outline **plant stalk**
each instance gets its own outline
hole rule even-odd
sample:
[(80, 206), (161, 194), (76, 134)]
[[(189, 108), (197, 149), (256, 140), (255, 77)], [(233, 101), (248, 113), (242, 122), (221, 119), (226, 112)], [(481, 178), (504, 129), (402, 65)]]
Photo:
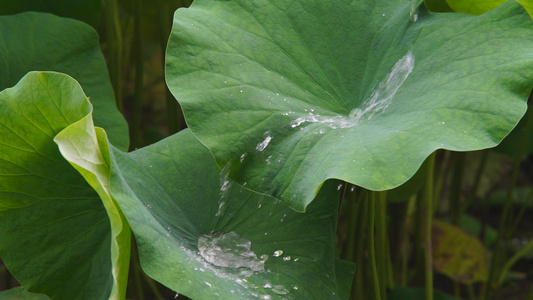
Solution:
[(120, 112), (123, 112), (122, 87), (122, 59), (123, 45), (122, 32), (120, 24), (118, 5), (117, 0), (107, 0), (105, 9), (106, 27), (106, 37), (108, 48), (108, 65), (111, 83), (115, 93), (116, 104)]
[(433, 300), (433, 273), (432, 250), (432, 228), (433, 206), (433, 201), (434, 195), (433, 190), (434, 180), (435, 158), (436, 155), (435, 152), (429, 156), (428, 161), (428, 169), (427, 171), (425, 193), (426, 205), (425, 210), (426, 214), (425, 221), (425, 249), (426, 247), (425, 256), (425, 290), (426, 300)]
[(133, 112), (130, 137), (131, 143), (131, 148), (134, 149), (142, 146), (141, 143), (141, 123), (142, 107), (144, 88), (143, 75), (144, 77), (143, 54), (142, 31), (141, 13), (142, 11), (142, 0), (134, 0), (134, 50), (135, 64), (134, 95)]
[(499, 285), (499, 281), (495, 280), (501, 276), (499, 276), (501, 271), (500, 264), (504, 259), (505, 255), (505, 247), (511, 234), (508, 229), (509, 224), (509, 216), (512, 210), (514, 203), (514, 195), (520, 168), (520, 164), (524, 155), (527, 144), (533, 130), (533, 109), (528, 109), (525, 128), (518, 151), (513, 164), (513, 171), (510, 184), (507, 195), (497, 236), (495, 247), (491, 261), (489, 275), (484, 295), (484, 299), (486, 300), (490, 299)]
[(368, 227), (367, 234), (369, 262), (371, 271), (373, 291), (375, 300), (381, 300), (381, 292), (379, 278), (376, 262), (375, 240), (374, 238), (375, 206), (376, 197), (375, 196), (376, 192), (370, 191), (370, 196), (368, 200)]
[(365, 264), (366, 226), (368, 223), (368, 191), (362, 189), (358, 200), (358, 206), (359, 208), (356, 226), (356, 235), (351, 238), (357, 239), (355, 251), (356, 274), (355, 281), (354, 295), (354, 299), (366, 299), (366, 287), (364, 283), (365, 275)]
[(387, 277), (387, 252), (386, 254), (387, 246), (386, 217), (386, 192), (374, 192), (377, 194), (376, 205), (376, 221), (375, 225), (376, 233), (376, 261), (379, 278), (380, 290), (380, 295), (386, 295)]

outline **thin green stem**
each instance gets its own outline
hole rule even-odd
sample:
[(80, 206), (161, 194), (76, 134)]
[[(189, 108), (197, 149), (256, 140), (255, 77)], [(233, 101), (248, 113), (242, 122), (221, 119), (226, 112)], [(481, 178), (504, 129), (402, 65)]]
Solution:
[(432, 230), (433, 204), (433, 196), (434, 198), (433, 190), (434, 180), (435, 158), (435, 153), (432, 153), (428, 159), (428, 167), (426, 179), (425, 193), (426, 205), (425, 209), (426, 213), (425, 224), (425, 249), (426, 247), (425, 256), (425, 290), (426, 300), (433, 300), (433, 273), (432, 250)]
[(520, 164), (524, 155), (527, 144), (533, 130), (533, 109), (529, 109), (526, 118), (527, 118), (525, 128), (517, 154), (514, 161), (511, 180), (503, 210), (496, 241), (496, 244), (491, 261), (490, 269), (485, 294), (485, 300), (490, 299), (495, 291), (498, 287), (500, 283), (496, 280), (499, 276), (501, 269), (500, 263), (504, 260), (505, 254), (505, 245), (506, 245), (510, 235), (509, 228), (509, 216), (512, 210), (514, 203), (514, 195), (520, 168)]
[[(169, 135), (177, 132), (181, 129), (181, 125), (183, 121), (183, 117), (178, 103), (171, 93), (169, 89), (165, 86), (165, 92), (168, 130), (169, 128)], [(162, 61), (162, 65), (165, 66), (165, 55), (169, 34), (170, 36), (172, 21), (172, 13), (169, 7), (169, 3), (164, 2), (159, 5), (160, 23), (160, 38), (160, 47), (163, 55), (161, 55)]]
[(461, 215), (465, 213), (466, 211), (474, 201), (476, 198), (476, 194), (480, 184), (481, 180), (481, 178), (485, 170), (485, 168), (487, 164), (489, 153), (489, 151), (482, 151), (481, 157), (478, 168), (477, 169), (475, 179), (472, 187), (467, 199), (464, 204), (461, 208)]
[(455, 152), (451, 155), (453, 155), (453, 174), (451, 186), (450, 197), (451, 224), (458, 225), (461, 215), (461, 195), (463, 178), (463, 174), (465, 159), (465, 153)]
[(416, 195), (412, 195), (408, 200), (403, 218), (401, 234), (402, 235), (401, 239), (400, 252), (401, 263), (400, 274), (400, 286), (407, 286), (408, 280), (408, 273), (407, 275), (409, 257), (408, 252), (409, 246), (408, 223), (410, 214), (414, 207), (416, 202)]
[(108, 47), (108, 65), (111, 83), (115, 93), (116, 104), (119, 110), (123, 113), (122, 88), (122, 62), (123, 42), (117, 0), (107, 0), (105, 4), (106, 32), (106, 40)]
[(510, 268), (521, 258), (529, 253), (533, 250), (533, 239), (529, 241), (529, 242), (525, 247), (513, 255), (505, 264), (501, 271), (499, 279), (497, 283), (500, 285), (502, 284)]
[(348, 194), (350, 196), (349, 203), (350, 212), (349, 216), (348, 225), (348, 237), (346, 249), (346, 259), (350, 261), (354, 261), (356, 252), (356, 237), (358, 226), (358, 219), (362, 205), (361, 201), (356, 202), (355, 193), (352, 192)]
[(533, 187), (528, 193), (526, 199), (522, 205), (519, 212), (510, 228), (509, 232), (514, 233), (515, 231), (522, 219), (524, 214), (533, 201)]
[(387, 243), (386, 222), (386, 192), (376, 192), (377, 196), (376, 203), (376, 221), (375, 225), (376, 235), (376, 261), (379, 278), (380, 295), (386, 295), (387, 271), (387, 262), (386, 247)]
[[(387, 287), (391, 289), (393, 289), (395, 286), (394, 280), (394, 276), (392, 260), (390, 248), (390, 239), (386, 238), (386, 263), (387, 283)], [(389, 227), (387, 225), (386, 232), (386, 237), (389, 237), (387, 228)]]
[(142, 0), (135, 0), (134, 7), (134, 46), (135, 68), (135, 79), (133, 111), (133, 116), (131, 124), (131, 131), (130, 135), (131, 143), (131, 147), (134, 148), (141, 147), (141, 124), (142, 106), (144, 90), (144, 70), (143, 53), (141, 13), (142, 11)]
[(375, 208), (375, 192), (370, 191), (370, 196), (368, 200), (369, 204), (368, 213), (368, 224), (367, 233), (368, 249), (369, 263), (371, 271), (372, 279), (372, 283), (374, 295), (374, 300), (381, 300), (381, 295), (379, 277), (376, 262), (376, 257), (374, 236)]
[(366, 226), (368, 223), (368, 191), (362, 189), (358, 201), (358, 214), (356, 228), (357, 228), (356, 233), (352, 238), (357, 241), (355, 251), (356, 274), (355, 281), (354, 295), (354, 299), (366, 299), (365, 271), (365, 264)]
[(533, 285), (532, 285), (529, 292), (526, 300), (533, 300)]

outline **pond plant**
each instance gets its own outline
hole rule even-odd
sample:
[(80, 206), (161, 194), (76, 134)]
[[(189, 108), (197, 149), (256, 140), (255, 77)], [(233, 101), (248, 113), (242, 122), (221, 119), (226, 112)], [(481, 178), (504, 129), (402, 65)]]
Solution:
[[(533, 24), (529, 13), (533, 6), (530, 1), (502, 1), (334, 0), (196, 0), (175, 11), (172, 28), (162, 25), (165, 75), (169, 100), (169, 134), (178, 131), (183, 117), (188, 128), (144, 146), (141, 125), (145, 82), (142, 10), (149, 4), (136, 0), (129, 5), (113, 1), (44, 1), (40, 3), (0, 1), (0, 61), (0, 257), (5, 267), (6, 283), (0, 299), (144, 299), (146, 285), (154, 298), (163, 299), (161, 284), (176, 298), (213, 299), (493, 299), (504, 282), (513, 281), (511, 267), (532, 254), (533, 240), (526, 239), (519, 249), (510, 249), (519, 222), (531, 210), (532, 184), (520, 176), (520, 165), (533, 148), (529, 143), (533, 120), (526, 112), (533, 83)], [(506, 138), (499, 151), (512, 154), (512, 166), (497, 229), (465, 213), (490, 194), (480, 192), (491, 162), (486, 149), (495, 147)], [(123, 70), (132, 66), (133, 97), (123, 98), (125, 77)], [(132, 34), (132, 49), (125, 51), (122, 46), (123, 30)], [(161, 0), (159, 4), (161, 16), (168, 16), (169, 4)], [(21, 286), (11, 288), (7, 270)], [(99, 29), (99, 14), (105, 15), (105, 30)], [(121, 22), (120, 14), (132, 14), (131, 21)], [(518, 180), (526, 181), (524, 193), (519, 193)], [(95, 29), (106, 32), (103, 43)], [(515, 200), (523, 202), (519, 209), (513, 205)], [(525, 292), (533, 300), (532, 287)]]

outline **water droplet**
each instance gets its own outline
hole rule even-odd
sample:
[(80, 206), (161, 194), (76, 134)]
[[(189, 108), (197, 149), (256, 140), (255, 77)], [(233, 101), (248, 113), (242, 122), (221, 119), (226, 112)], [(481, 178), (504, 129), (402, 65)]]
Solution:
[(251, 241), (239, 236), (236, 232), (230, 232), (228, 233), (213, 233), (201, 236), (198, 240), (198, 248), (201, 256), (207, 261), (215, 266), (233, 268), (235, 269), (240, 268), (248, 269), (248, 271), (255, 271), (260, 272), (264, 271), (264, 265), (265, 261), (258, 259), (255, 253), (251, 249)]
[(176, 293), (174, 297), (174, 299), (177, 299), (179, 296), (180, 295)]
[(281, 250), (276, 250), (273, 254), (274, 257), (280, 257), (283, 253), (283, 251)]
[(147, 205), (145, 206), (149, 209), (152, 209), (151, 205)]
[(280, 295), (286, 295), (290, 292), (282, 285), (273, 285), (272, 287), (272, 291), (277, 294)]
[(264, 150), (268, 145), (272, 139), (272, 137), (271, 136), (267, 136), (261, 143), (257, 144), (256, 149), (256, 150), (260, 152), (264, 151)]
[(291, 259), (291, 257), (290, 256), (287, 256), (283, 257), (283, 260), (286, 261), (290, 261)]
[(409, 52), (404, 56), (395, 64), (390, 72), (373, 92), (368, 100), (367, 98), (363, 104), (364, 109), (356, 108), (350, 112), (349, 116), (353, 118), (357, 121), (363, 119), (371, 119), (376, 114), (384, 111), (390, 104), (397, 91), (398, 91), (414, 68), (415, 58), (411, 52)]
[(300, 288), (297, 286), (293, 286), (294, 291), (295, 290), (298, 290)]
[(337, 190), (341, 190), (342, 186), (342, 184), (339, 184), (337, 188)]
[(211, 283), (210, 283), (206, 281), (203, 282), (210, 287), (212, 287)]
[(240, 162), (242, 163), (244, 160), (247, 154), (245, 153), (243, 153), (240, 157)]

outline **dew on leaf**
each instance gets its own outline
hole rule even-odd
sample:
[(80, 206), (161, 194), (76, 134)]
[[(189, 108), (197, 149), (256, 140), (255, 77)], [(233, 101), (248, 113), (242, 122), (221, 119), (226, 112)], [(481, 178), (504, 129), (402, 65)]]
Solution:
[(234, 268), (232, 269), (243, 268), (251, 271), (260, 272), (264, 271), (264, 265), (265, 261), (258, 259), (256, 255), (251, 249), (251, 241), (239, 236), (236, 232), (230, 232), (228, 233), (214, 233), (201, 235), (198, 241), (198, 248), (201, 256), (207, 261), (213, 265), (221, 267)]

